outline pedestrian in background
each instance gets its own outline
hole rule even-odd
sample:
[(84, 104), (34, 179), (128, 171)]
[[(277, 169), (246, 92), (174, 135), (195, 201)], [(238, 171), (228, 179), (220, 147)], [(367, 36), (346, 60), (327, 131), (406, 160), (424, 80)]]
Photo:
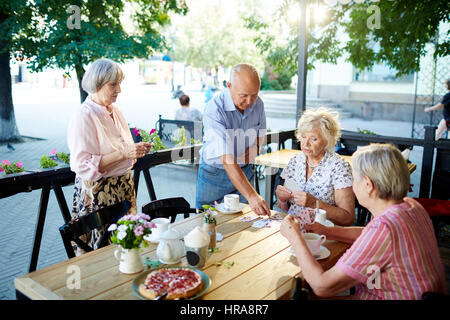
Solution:
[(440, 122), (438, 126), (438, 128), (436, 132), (435, 140), (439, 140), (444, 132), (448, 131), (448, 130), (450, 126), (450, 77), (446, 82), (446, 87), (448, 91), (444, 96), (440, 103), (439, 103), (432, 107), (426, 108), (423, 110), (426, 112), (434, 111), (443, 108), (443, 118)]

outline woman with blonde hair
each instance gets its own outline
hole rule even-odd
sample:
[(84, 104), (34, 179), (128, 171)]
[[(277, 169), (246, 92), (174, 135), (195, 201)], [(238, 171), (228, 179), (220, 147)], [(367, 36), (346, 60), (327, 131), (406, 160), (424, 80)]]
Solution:
[[(123, 72), (117, 63), (109, 59), (99, 59), (92, 63), (82, 79), (82, 87), (89, 95), (72, 118), (68, 130), (68, 145), (70, 152), (70, 167), (76, 174), (74, 190), (72, 217), (73, 219), (126, 200), (132, 204), (129, 213), (137, 214), (135, 191), (131, 171), (136, 159), (142, 157), (150, 151), (152, 143), (134, 143), (127, 123), (121, 111), (113, 105), (121, 91), (121, 83), (124, 77)], [(104, 230), (94, 230), (84, 239), (93, 249), (97, 249)], [(77, 255), (84, 253), (81, 249), (76, 247)]]
[(300, 191), (294, 191), (285, 186), (278, 186), (276, 192), (279, 208), (297, 217), (300, 221), (300, 227), (304, 232), (304, 225), (312, 223), (311, 216), (305, 208), (316, 208), (316, 201), (318, 200), (319, 208), (325, 210), (329, 220), (340, 225), (352, 225), (355, 215), (355, 202), (352, 187), (352, 178), (351, 167), (344, 159), (334, 152), (334, 147), (341, 134), (337, 115), (333, 115), (333, 112), (325, 108), (319, 108), (315, 110), (309, 109), (304, 112), (298, 122), (296, 137), (300, 143), (302, 152), (290, 160), (286, 168), (282, 171), (281, 176), (285, 180), (289, 179), (299, 187)]
[(373, 144), (359, 149), (352, 155), (354, 180), (353, 189), (360, 204), (368, 209), (374, 217), (366, 227), (326, 227), (317, 223), (306, 226), (307, 231), (326, 235), (327, 239), (352, 243), (351, 247), (347, 250), (334, 267), (325, 272), (311, 254), (299, 230), (297, 221), (288, 215), (283, 221), (280, 230), (292, 245), (304, 276), (316, 295), (323, 297), (331, 297), (356, 285), (356, 294), (351, 298), (362, 299), (372, 299), (405, 300), (421, 299), (424, 293), (429, 292), (446, 293), (446, 279), (431, 221), (425, 209), (417, 202), (410, 198), (405, 198), (409, 188), (409, 173), (407, 164), (399, 150), (390, 144)]

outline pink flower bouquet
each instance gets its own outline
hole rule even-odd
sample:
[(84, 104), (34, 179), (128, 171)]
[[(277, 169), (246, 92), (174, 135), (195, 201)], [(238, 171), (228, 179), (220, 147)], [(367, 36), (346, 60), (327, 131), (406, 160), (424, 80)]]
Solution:
[(131, 214), (123, 216), (116, 224), (112, 224), (107, 230), (112, 232), (111, 237), (111, 242), (120, 245), (124, 249), (130, 249), (139, 248), (141, 244), (145, 247), (149, 246), (145, 240), (144, 242), (144, 237), (152, 233), (151, 229), (156, 227), (154, 223), (150, 222), (150, 217), (145, 214), (141, 213), (136, 215)]

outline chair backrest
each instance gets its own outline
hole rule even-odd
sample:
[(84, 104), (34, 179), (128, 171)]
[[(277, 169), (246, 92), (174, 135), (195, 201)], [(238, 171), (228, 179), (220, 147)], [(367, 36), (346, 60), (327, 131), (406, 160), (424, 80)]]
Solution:
[(159, 119), (156, 124), (156, 128), (158, 131), (158, 135), (165, 146), (172, 147), (177, 144), (172, 139), (178, 139), (180, 134), (176, 131), (184, 127), (185, 131), (185, 135), (187, 139), (187, 145), (191, 145), (191, 138), (194, 138), (196, 140), (202, 141), (203, 133), (203, 127), (201, 121), (193, 121), (177, 120), (163, 119), (159, 114)]
[[(69, 258), (75, 257), (75, 253), (71, 243), (71, 241), (75, 242), (80, 248), (87, 252), (93, 251), (93, 248), (79, 238), (81, 236), (86, 234), (95, 229), (105, 226), (107, 228), (111, 224), (116, 222), (129, 211), (131, 204), (129, 201), (125, 200), (125, 201), (100, 209), (96, 211), (72, 220), (61, 227), (59, 229), (67, 254)], [(106, 229), (100, 241), (99, 248), (108, 245), (108, 241), (110, 234)]]
[(177, 197), (173, 198), (169, 198), (156, 200), (150, 202), (146, 204), (142, 207), (142, 212), (149, 215), (151, 219), (160, 218), (170, 218), (172, 223), (174, 222), (178, 214), (183, 214), (184, 218), (188, 218), (190, 213), (195, 213), (198, 211), (194, 208), (191, 208), (188, 202), (182, 197)]

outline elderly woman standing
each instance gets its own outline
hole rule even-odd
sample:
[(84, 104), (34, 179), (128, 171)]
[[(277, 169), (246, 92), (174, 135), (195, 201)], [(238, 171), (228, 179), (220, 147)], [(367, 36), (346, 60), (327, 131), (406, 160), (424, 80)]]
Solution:
[[(126, 121), (121, 111), (113, 105), (121, 91), (120, 86), (124, 75), (117, 63), (108, 59), (99, 59), (92, 64), (85, 74), (82, 81), (82, 87), (89, 95), (71, 120), (68, 130), (68, 144), (70, 151), (70, 167), (76, 174), (74, 191), (72, 219), (111, 205), (127, 200), (131, 202), (131, 207), (128, 213), (137, 213), (136, 206), (136, 200), (132, 176), (130, 171), (137, 159), (149, 152), (151, 147), (151, 143), (134, 143)], [(103, 230), (94, 230), (84, 239), (96, 250)], [(78, 248), (77, 255), (83, 252)]]
[(409, 189), (409, 173), (406, 162), (397, 148), (389, 144), (374, 144), (360, 149), (352, 155), (354, 176), (353, 188), (359, 202), (372, 213), (374, 219), (365, 227), (326, 227), (317, 223), (306, 227), (308, 231), (326, 235), (328, 239), (338, 240), (353, 243), (333, 268), (325, 272), (309, 251), (298, 228), (298, 222), (289, 215), (283, 220), (280, 230), (293, 246), (299, 264), (306, 280), (317, 295), (324, 297), (333, 296), (356, 285), (355, 299), (375, 299), (404, 300), (421, 299), (424, 292), (446, 293), (445, 272), (441, 261), (431, 221), (427, 213), (419, 203), (412, 199), (405, 197)]
[(280, 209), (298, 217), (300, 221), (300, 228), (304, 231), (304, 225), (312, 222), (308, 213), (302, 209), (306, 207), (315, 208), (317, 199), (319, 202), (319, 208), (327, 211), (327, 218), (338, 225), (350, 225), (354, 222), (355, 210), (354, 194), (352, 190), (352, 180), (351, 167), (344, 159), (334, 152), (334, 147), (340, 136), (340, 127), (336, 118), (326, 108), (319, 108), (315, 110), (306, 110), (299, 120), (295, 137), (300, 141), (302, 152), (290, 160), (287, 166), (281, 173), (282, 179), (291, 179), (302, 190), (293, 192), (284, 186), (277, 186), (276, 193)]

